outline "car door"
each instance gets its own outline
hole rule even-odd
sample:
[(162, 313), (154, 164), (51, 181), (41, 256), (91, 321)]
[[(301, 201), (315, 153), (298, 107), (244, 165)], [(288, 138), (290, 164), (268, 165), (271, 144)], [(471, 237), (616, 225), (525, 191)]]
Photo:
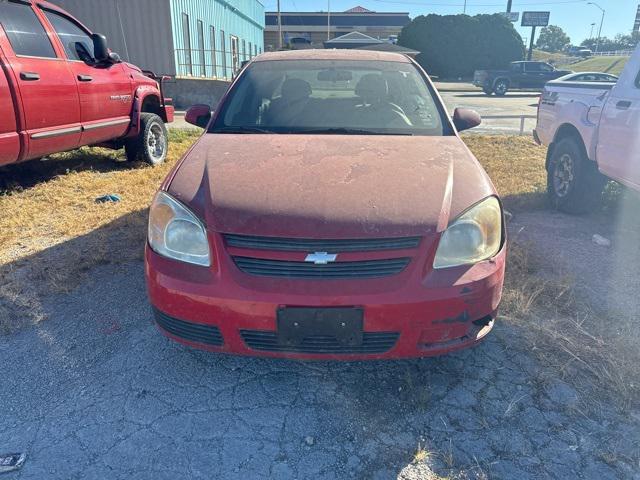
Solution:
[(510, 71), (509, 75), (510, 79), (510, 84), (512, 88), (522, 88), (523, 84), (525, 80), (524, 63), (522, 62), (515, 62), (510, 65)]
[(60, 12), (42, 7), (42, 12), (57, 35), (66, 56), (66, 62), (76, 81), (80, 99), (81, 120), (83, 129), (81, 145), (89, 145), (106, 141), (121, 137), (129, 127), (131, 116), (133, 97), (131, 76), (125, 71), (122, 64), (98, 65), (93, 61), (93, 41), (89, 32), (76, 21)]
[(640, 188), (640, 138), (637, 133), (640, 129), (640, 75), (639, 71), (640, 63), (640, 58), (635, 60), (639, 65), (634, 69), (628, 69), (613, 88), (605, 105), (600, 119), (596, 155), (599, 168), (603, 173), (625, 184)]
[(14, 97), (9, 84), (7, 76), (9, 72), (3, 54), (3, 45), (6, 41), (1, 32), (0, 34), (0, 112), (3, 112), (0, 116), (0, 165), (11, 163), (17, 161), (20, 153), (20, 140), (17, 131), (16, 113), (14, 108)]
[(0, 23), (9, 48), (4, 52), (10, 69), (11, 76), (19, 94), (21, 110), (19, 117), (20, 121), (20, 131), (26, 148), (21, 160), (36, 158), (52, 153), (73, 149), (79, 145), (81, 133), (79, 96), (74, 77), (51, 40), (50, 36), (31, 5), (18, 1), (11, 0), (0, 2)]
[(552, 65), (545, 63), (539, 63), (540, 73), (540, 77), (539, 75), (540, 82), (536, 87), (542, 88), (547, 82), (556, 79), (561, 75), (555, 69)]
[(525, 65), (525, 74), (526, 79), (523, 85), (524, 88), (539, 88), (543, 87), (547, 80), (545, 75), (542, 69), (542, 64), (538, 62), (526, 62)]

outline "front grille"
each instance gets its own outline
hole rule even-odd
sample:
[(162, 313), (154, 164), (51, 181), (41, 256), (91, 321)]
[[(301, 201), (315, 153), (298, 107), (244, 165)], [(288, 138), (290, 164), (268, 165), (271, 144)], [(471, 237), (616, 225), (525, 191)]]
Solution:
[(156, 322), (163, 330), (175, 336), (185, 340), (215, 346), (223, 346), (223, 338), (218, 328), (219, 327), (193, 323), (176, 319), (154, 308), (154, 314)]
[(415, 248), (419, 245), (420, 237), (360, 239), (302, 239), (225, 234), (224, 238), (228, 246), (232, 247), (261, 250), (320, 252), (336, 253), (410, 249)]
[(339, 344), (335, 337), (329, 336), (312, 336), (305, 338), (302, 344), (295, 346), (279, 344), (277, 333), (269, 331), (249, 330), (241, 330), (240, 333), (246, 345), (253, 350), (273, 352), (317, 354), (381, 354), (389, 351), (394, 347), (399, 336), (398, 332), (364, 332), (362, 345), (357, 346), (348, 346)]
[(340, 262), (322, 265), (317, 265), (312, 263), (295, 261), (286, 261), (234, 256), (233, 259), (238, 268), (242, 271), (254, 275), (276, 277), (314, 279), (375, 278), (389, 276), (402, 272), (409, 263), (410, 258), (402, 258), (344, 262)]

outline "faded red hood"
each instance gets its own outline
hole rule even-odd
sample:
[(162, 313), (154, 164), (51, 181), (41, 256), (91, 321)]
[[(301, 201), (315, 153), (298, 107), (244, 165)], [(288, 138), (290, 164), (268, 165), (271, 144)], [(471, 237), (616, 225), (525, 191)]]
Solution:
[(490, 180), (461, 140), (457, 137), (317, 135), (206, 134), (198, 142), (180, 165), (168, 189), (170, 193), (192, 208), (205, 222), (209, 229), (220, 232), (252, 235), (327, 238), (385, 237), (423, 235), (444, 229), (448, 221), (476, 202), (494, 193)]

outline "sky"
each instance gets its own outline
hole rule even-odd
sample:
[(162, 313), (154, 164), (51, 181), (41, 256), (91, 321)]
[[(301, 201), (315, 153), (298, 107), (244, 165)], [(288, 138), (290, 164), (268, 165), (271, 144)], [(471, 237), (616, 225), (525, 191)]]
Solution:
[[(595, 6), (587, 4), (587, 0), (512, 0), (512, 12), (533, 11), (550, 11), (550, 24), (559, 26), (565, 30), (570, 37), (573, 44), (578, 44), (590, 36), (591, 24), (595, 23), (593, 35), (596, 37), (603, 12)], [(331, 11), (344, 11), (357, 5), (379, 12), (409, 12), (411, 17), (433, 13), (441, 15), (463, 13), (465, 0), (330, 0)], [(611, 37), (618, 33), (631, 33), (636, 13), (640, 0), (595, 0), (605, 11), (605, 15), (601, 35)], [(506, 11), (507, 0), (467, 0), (466, 12), (471, 15)], [(281, 11), (326, 11), (328, 3), (322, 0), (281, 0)], [(276, 11), (276, 0), (261, 0), (267, 11)], [(531, 28), (520, 27), (518, 21), (517, 29), (524, 38), (528, 38), (531, 32)]]

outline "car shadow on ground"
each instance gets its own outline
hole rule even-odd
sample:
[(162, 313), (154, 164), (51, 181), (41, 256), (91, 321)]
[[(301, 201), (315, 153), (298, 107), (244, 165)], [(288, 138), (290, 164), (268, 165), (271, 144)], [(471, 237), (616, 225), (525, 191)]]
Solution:
[(41, 183), (50, 181), (59, 176), (75, 172), (91, 171), (104, 172), (117, 171), (140, 168), (141, 164), (137, 162), (126, 162), (124, 150), (116, 151), (110, 151), (102, 149), (94, 149), (85, 148), (75, 151), (59, 154), (52, 158), (46, 157), (42, 160), (34, 160), (0, 167), (0, 195), (31, 188)]
[[(128, 478), (134, 473), (146, 472), (150, 478), (175, 478), (188, 471), (192, 478), (397, 478), (408, 478), (427, 464), (441, 475), (485, 475), (491, 478), (631, 478), (633, 462), (637, 462), (638, 422), (607, 409), (590, 410), (588, 399), (561, 378), (560, 372), (538, 363), (521, 325), (500, 317), (493, 333), (478, 347), (442, 357), (421, 360), (334, 363), (255, 359), (213, 354), (185, 348), (166, 339), (153, 326), (145, 292), (141, 258), (146, 212), (137, 212), (76, 239), (69, 240), (2, 269), (0, 278), (12, 278), (12, 271), (26, 275), (15, 297), (37, 285), (54, 287), (35, 292), (25, 305), (15, 298), (9, 307), (10, 316), (26, 315), (24, 308), (36, 308), (46, 319), (0, 342), (0, 363), (9, 373), (0, 392), (0, 411), (12, 413), (0, 425), (0, 437), (8, 451), (29, 451), (31, 457), (19, 478)], [(55, 271), (60, 265), (75, 265), (70, 273)]]

